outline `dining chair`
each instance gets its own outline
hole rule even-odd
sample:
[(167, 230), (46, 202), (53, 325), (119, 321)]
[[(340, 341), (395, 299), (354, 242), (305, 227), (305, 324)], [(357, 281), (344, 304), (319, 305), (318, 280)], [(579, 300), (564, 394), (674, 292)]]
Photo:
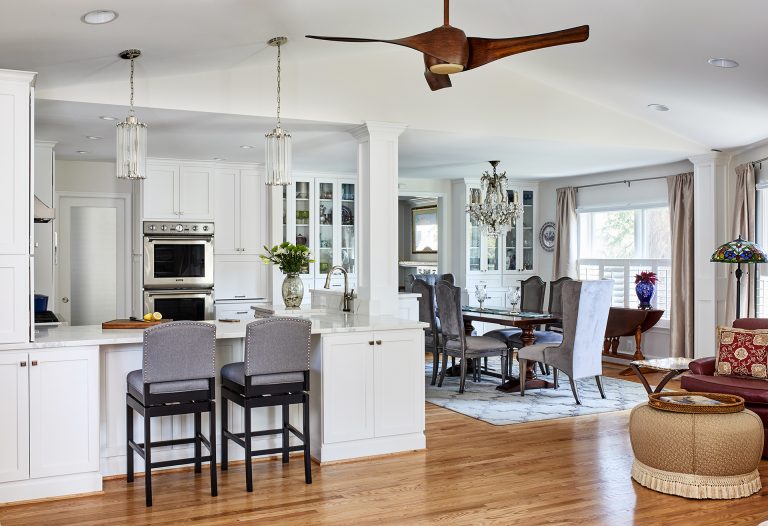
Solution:
[(439, 360), (441, 351), (440, 334), (440, 330), (436, 314), (436, 303), (434, 286), (422, 280), (416, 279), (413, 283), (412, 291), (421, 295), (418, 299), (419, 307), (419, 321), (430, 324), (425, 329), (425, 350), (432, 353), (433, 357), (433, 363), (431, 385), (435, 385), (439, 368)]
[[(599, 280), (597, 281), (568, 281), (562, 284), (563, 311), (562, 315), (563, 331), (563, 341), (558, 345), (540, 343), (518, 349), (518, 357), (521, 371), (525, 371), (528, 360), (548, 364), (554, 368), (555, 388), (558, 389), (558, 370), (568, 375), (572, 391), (577, 404), (581, 405), (576, 380), (594, 375), (602, 399), (605, 395), (601, 381), (602, 369), (602, 345), (611, 304), (613, 285), (613, 280)], [(520, 381), (520, 395), (525, 395), (525, 381)]]
[[(562, 318), (562, 286), (569, 281), (574, 281), (569, 277), (562, 277), (558, 279), (550, 282), (550, 290), (548, 306), (548, 311), (553, 317)], [(563, 341), (562, 328), (562, 321), (546, 324), (546, 330), (540, 330), (534, 331), (535, 343), (559, 344)], [(524, 345), (522, 341), (522, 333), (518, 333), (509, 335), (507, 342), (510, 347), (516, 349), (521, 349)]]
[(501, 380), (502, 384), (506, 381), (507, 359), (507, 346), (496, 339), (484, 336), (466, 336), (461, 307), (461, 289), (452, 285), (446, 281), (439, 281), (435, 286), (435, 290), (441, 323), (443, 351), (442, 356), (442, 365), (438, 387), (441, 387), (444, 380), (448, 356), (460, 358), (460, 381), (459, 394), (464, 392), (468, 360), (473, 360), (473, 381), (479, 382), (481, 378), (479, 360), (484, 357), (499, 356), (501, 360)]

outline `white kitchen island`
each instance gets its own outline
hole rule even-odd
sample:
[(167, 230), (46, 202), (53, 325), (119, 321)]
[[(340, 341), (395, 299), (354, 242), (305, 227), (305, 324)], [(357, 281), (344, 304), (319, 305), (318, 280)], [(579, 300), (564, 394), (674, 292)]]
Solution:
[[(35, 343), (0, 345), (0, 416), (6, 424), (0, 432), (0, 502), (5, 502), (100, 491), (103, 476), (125, 473), (126, 437), (126, 373), (142, 367), (142, 330), (102, 330), (100, 326), (58, 327), (37, 333)], [(426, 447), (424, 428), (424, 337), (421, 323), (389, 317), (372, 317), (334, 312), (293, 312), (312, 321), (312, 346), (310, 358), (311, 453), (319, 463), (422, 449)], [(217, 401), (218, 397), (218, 372), (224, 364), (242, 360), (246, 321), (235, 323), (217, 322)], [(189, 415), (153, 419), (153, 440), (168, 440), (192, 435), (193, 417)], [(279, 408), (253, 408), (253, 430), (281, 427)], [(158, 461), (191, 456), (189, 445), (153, 449), (153, 458)], [(279, 447), (280, 437), (254, 437), (254, 449)], [(241, 431), (242, 408), (230, 406), (230, 424), (234, 431)], [(291, 407), (291, 424), (301, 429), (300, 407)], [(244, 458), (242, 448), (230, 447), (230, 459)], [(135, 429), (141, 429), (141, 417), (135, 414)], [(143, 470), (141, 459), (136, 456), (136, 469)]]

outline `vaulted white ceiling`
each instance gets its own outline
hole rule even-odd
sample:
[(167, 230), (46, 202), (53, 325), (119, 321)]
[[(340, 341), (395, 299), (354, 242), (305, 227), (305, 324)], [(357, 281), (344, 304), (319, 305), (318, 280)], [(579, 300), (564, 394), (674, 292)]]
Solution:
[[(274, 110), (275, 51), (264, 44), (269, 37), (285, 34), (290, 40), (283, 53), (283, 113), (306, 133), (338, 133), (345, 126), (368, 119), (404, 122), (410, 126), (402, 140), (401, 167), (415, 176), (455, 177), (493, 157), (504, 159), (509, 170), (533, 177), (558, 176), (666, 162), (716, 148), (737, 148), (768, 136), (768, 58), (763, 54), (768, 40), (764, 3), (760, 0), (652, 0), (616, 2), (601, 0), (452, 0), (451, 23), (473, 36), (498, 37), (526, 35), (589, 23), (592, 33), (587, 43), (551, 48), (511, 57), (453, 77), (453, 88), (431, 93), (424, 82), (422, 57), (415, 51), (384, 44), (348, 44), (314, 41), (302, 37), (307, 34), (392, 38), (422, 32), (442, 23), (440, 0), (374, 2), (355, 0), (166, 0), (100, 1), (97, 6), (90, 0), (7, 1), (0, 3), (0, 68), (38, 70), (38, 98), (125, 106), (127, 99), (127, 65), (115, 56), (122, 49), (139, 46), (145, 53), (137, 65), (137, 104), (144, 107), (270, 118)], [(95, 7), (113, 9), (121, 14), (115, 22), (102, 26), (85, 26), (78, 17)], [(726, 71), (706, 64), (709, 57), (727, 57), (740, 61), (742, 67)], [(672, 110), (664, 113), (647, 110), (647, 103), (666, 103)], [(335, 162), (321, 154), (312, 163)]]

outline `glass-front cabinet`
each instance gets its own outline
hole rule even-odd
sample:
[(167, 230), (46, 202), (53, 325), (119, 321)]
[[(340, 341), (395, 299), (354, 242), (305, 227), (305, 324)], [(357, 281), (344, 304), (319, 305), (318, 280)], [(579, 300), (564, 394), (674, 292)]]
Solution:
[[(355, 184), (352, 180), (323, 178), (295, 178), (294, 182), (283, 190), (283, 238), (292, 243), (308, 246), (315, 262), (309, 265), (301, 275), (305, 286), (305, 303), (310, 301), (309, 289), (322, 287), (327, 273), (333, 266), (342, 265), (350, 274), (350, 286), (354, 286), (356, 269), (356, 201)], [(333, 286), (343, 286), (343, 276), (335, 275), (332, 281)]]
[[(515, 286), (520, 279), (524, 279), (536, 272), (535, 262), (536, 216), (536, 186), (508, 184), (509, 199), (523, 203), (523, 215), (506, 234), (499, 237), (483, 235), (480, 227), (472, 223), (466, 215), (466, 258), (467, 286), (473, 287), (475, 283), (483, 282), (490, 286)], [(482, 196), (479, 183), (466, 183), (466, 195), (467, 203), (479, 202)]]

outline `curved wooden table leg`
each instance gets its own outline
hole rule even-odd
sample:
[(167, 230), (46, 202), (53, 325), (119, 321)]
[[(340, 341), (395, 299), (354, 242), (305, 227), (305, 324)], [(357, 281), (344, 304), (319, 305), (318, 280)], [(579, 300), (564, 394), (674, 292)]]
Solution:
[(644, 387), (649, 394), (653, 392), (648, 382), (640, 368), (633, 364), (630, 364), (630, 368), (637, 376), (641, 381)]

